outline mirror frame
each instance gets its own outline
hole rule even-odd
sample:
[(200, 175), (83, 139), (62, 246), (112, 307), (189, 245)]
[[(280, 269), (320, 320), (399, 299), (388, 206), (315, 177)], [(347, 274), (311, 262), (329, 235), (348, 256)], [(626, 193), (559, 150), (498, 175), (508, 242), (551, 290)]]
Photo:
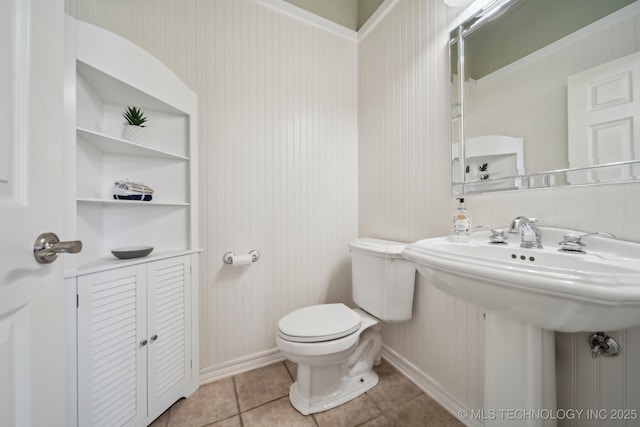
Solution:
[[(520, 0), (495, 0), (482, 8), (451, 31), (449, 35), (449, 59), (451, 126), (451, 179), (452, 195), (457, 196), (502, 191), (515, 191), (544, 188), (569, 187), (606, 184), (638, 181), (640, 177), (630, 176), (626, 179), (606, 180), (601, 181), (591, 178), (599, 171), (616, 171), (628, 168), (632, 165), (640, 165), (640, 160), (622, 161), (577, 168), (569, 168), (491, 179), (476, 181), (466, 181), (465, 132), (464, 126), (465, 106), (464, 84), (465, 80), (464, 59), (464, 38), (480, 27), (489, 20), (503, 13), (510, 7)], [(457, 158), (462, 160), (455, 166), (453, 160)], [(455, 180), (456, 173), (461, 180)], [(456, 143), (459, 149), (455, 152)]]

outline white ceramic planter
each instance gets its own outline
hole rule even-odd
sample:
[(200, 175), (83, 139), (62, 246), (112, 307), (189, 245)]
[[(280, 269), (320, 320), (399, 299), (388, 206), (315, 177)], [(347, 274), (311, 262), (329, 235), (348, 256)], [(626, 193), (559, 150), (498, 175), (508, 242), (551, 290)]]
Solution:
[(124, 125), (122, 133), (122, 138), (125, 140), (142, 145), (146, 145), (147, 141), (146, 134), (147, 129), (144, 127), (132, 125)]

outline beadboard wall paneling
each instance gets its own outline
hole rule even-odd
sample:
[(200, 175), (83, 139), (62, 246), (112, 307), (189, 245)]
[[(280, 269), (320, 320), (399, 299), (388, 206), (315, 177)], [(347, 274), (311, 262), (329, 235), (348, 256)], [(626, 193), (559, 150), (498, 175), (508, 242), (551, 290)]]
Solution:
[(361, 235), (376, 235), (408, 241), (448, 230), (449, 219), (441, 215), (433, 205), (434, 201), (448, 201), (450, 196), (448, 158), (450, 154), (448, 112), (443, 106), (449, 103), (449, 86), (439, 83), (448, 79), (447, 48), (448, 9), (441, 1), (400, 1), (358, 45), (359, 67), (359, 214)]
[[(275, 330), (278, 319), (292, 309), (311, 304), (341, 301), (350, 302), (350, 264), (347, 243), (357, 235), (357, 42), (310, 25), (249, 0), (136, 0), (125, 2), (102, 0), (67, 0), (67, 11), (77, 18), (100, 26), (130, 39), (169, 65), (199, 96), (201, 199), (201, 240), (205, 249), (201, 265), (201, 372), (204, 380), (213, 379), (254, 357), (275, 358)], [(262, 254), (258, 262), (246, 267), (230, 267), (222, 262), (224, 252), (247, 253), (254, 248)]]
[[(465, 10), (444, 9), (440, 2), (428, 0), (401, 0), (359, 43), (359, 234), (408, 241), (449, 234), (451, 210), (456, 206), (449, 189), (449, 149), (450, 134), (448, 113), (447, 32), (488, 2), (478, 0)], [(482, 408), (484, 337), (481, 310), (443, 294), (419, 277), (417, 284), (413, 319), (408, 323), (384, 326), (385, 352), (401, 362), (414, 379), (438, 395), (440, 401), (451, 409), (457, 405)], [(465, 197), (466, 204), (473, 214), (474, 225), (505, 227), (518, 215), (537, 217), (542, 225), (571, 228), (584, 231), (609, 231), (623, 239), (640, 242), (640, 183), (498, 193)], [(637, 409), (640, 402), (640, 346), (638, 342), (640, 327), (623, 331), (609, 331), (623, 342), (623, 355), (619, 358), (591, 358), (585, 341), (588, 334), (557, 334), (558, 407), (563, 408), (617, 409)], [(583, 420), (560, 420), (560, 426), (609, 426), (613, 421)]]
[[(407, 242), (447, 234), (451, 226), (449, 114), (446, 107), (449, 103), (448, 68), (448, 32), (458, 11), (445, 7), (442, 1), (400, 0), (382, 20), (361, 39), (358, 47), (359, 65), (359, 234)], [(413, 318), (408, 322), (383, 326), (384, 341), (387, 354), (412, 365), (407, 371), (451, 410), (461, 407), (481, 408), (483, 404), (483, 313), (476, 307), (442, 293), (418, 275)]]

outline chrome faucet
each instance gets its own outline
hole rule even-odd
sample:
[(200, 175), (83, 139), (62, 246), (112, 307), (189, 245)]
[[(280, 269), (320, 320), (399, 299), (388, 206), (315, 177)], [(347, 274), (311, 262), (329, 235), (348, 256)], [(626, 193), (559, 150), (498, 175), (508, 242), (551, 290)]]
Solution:
[(530, 219), (526, 217), (522, 216), (518, 216), (511, 221), (508, 232), (511, 234), (519, 234), (520, 232), (520, 228), (523, 221), (530, 221)]
[(520, 246), (524, 248), (533, 248), (533, 247), (542, 249), (542, 236), (541, 232), (536, 225), (537, 220), (534, 218), (529, 218), (522, 216), (518, 216), (511, 222), (508, 233), (515, 234), (519, 233), (521, 237), (521, 242)]
[(563, 241), (557, 243), (561, 246), (558, 251), (566, 252), (581, 253), (586, 253), (583, 248), (587, 245), (582, 242), (582, 239), (592, 236), (597, 236), (615, 239), (615, 235), (610, 233), (602, 232), (596, 232), (580, 235), (571, 233), (564, 236)]

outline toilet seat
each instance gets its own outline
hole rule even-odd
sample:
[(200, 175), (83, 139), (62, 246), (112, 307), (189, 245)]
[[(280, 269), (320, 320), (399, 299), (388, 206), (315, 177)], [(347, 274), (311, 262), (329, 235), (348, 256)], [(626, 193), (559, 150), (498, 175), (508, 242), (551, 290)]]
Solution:
[(294, 311), (282, 317), (278, 323), (278, 335), (283, 339), (289, 341), (303, 343), (311, 343), (335, 340), (352, 334), (360, 329), (362, 318), (353, 310), (341, 303), (335, 304), (324, 304), (305, 307)]

